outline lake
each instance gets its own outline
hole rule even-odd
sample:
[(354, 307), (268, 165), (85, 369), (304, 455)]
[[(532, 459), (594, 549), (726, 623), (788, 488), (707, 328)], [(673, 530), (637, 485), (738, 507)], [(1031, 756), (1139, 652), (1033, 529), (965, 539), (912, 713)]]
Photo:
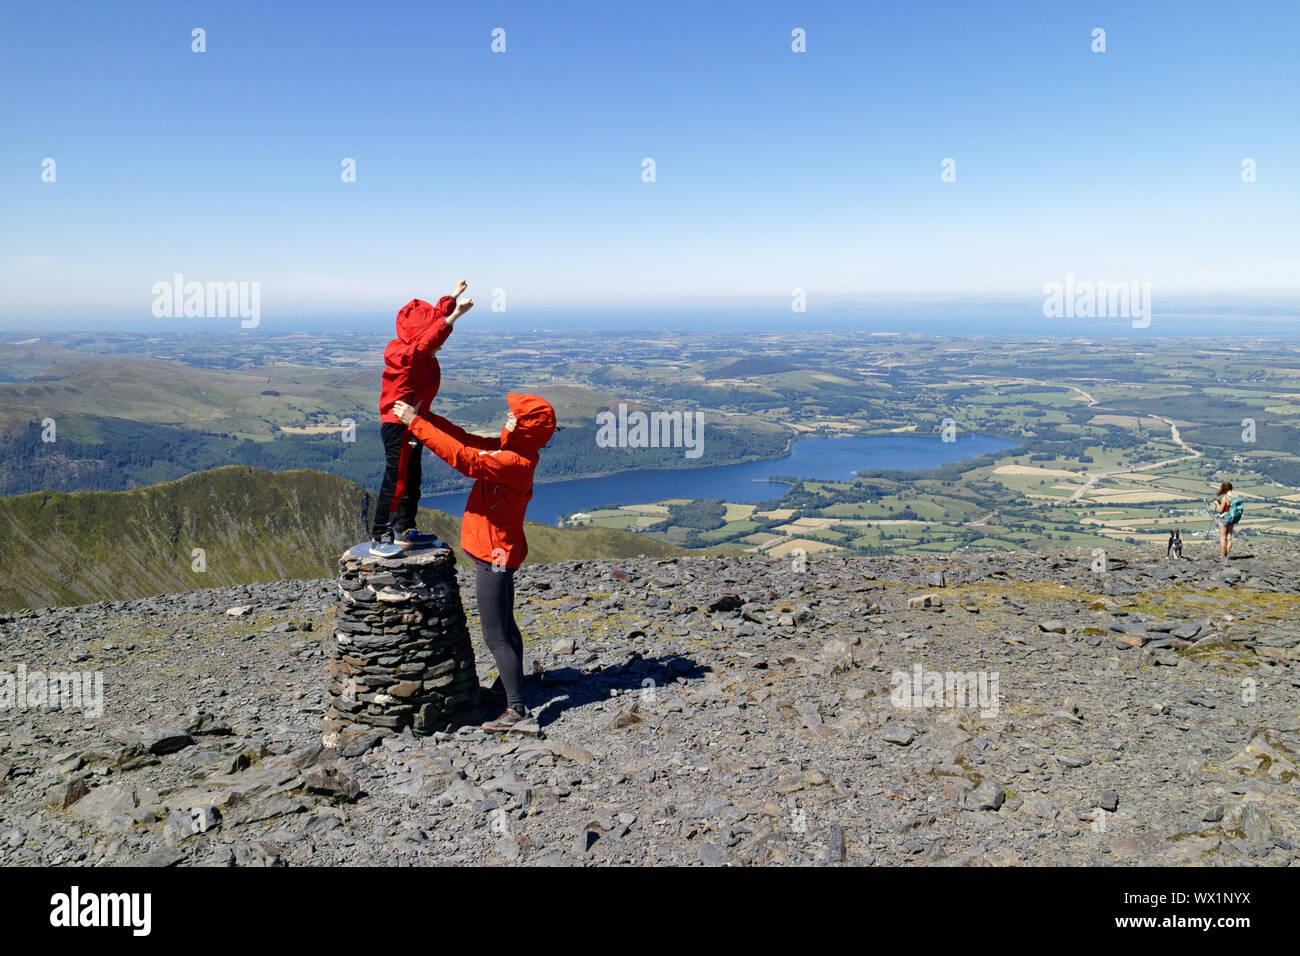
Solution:
[[(938, 438), (891, 436), (808, 437), (794, 442), (790, 453), (782, 458), (681, 470), (641, 470), (591, 478), (572, 479), (536, 484), (527, 515), (530, 520), (552, 524), (567, 515), (605, 505), (643, 503), (672, 498), (712, 498), (737, 503), (754, 503), (782, 497), (788, 485), (769, 480), (774, 474), (808, 479), (849, 480), (856, 470), (886, 469), (920, 471), (1012, 447), (1017, 443), (992, 436), (969, 434), (947, 443)], [(463, 512), (467, 490), (422, 497), (421, 506), (459, 515)]]

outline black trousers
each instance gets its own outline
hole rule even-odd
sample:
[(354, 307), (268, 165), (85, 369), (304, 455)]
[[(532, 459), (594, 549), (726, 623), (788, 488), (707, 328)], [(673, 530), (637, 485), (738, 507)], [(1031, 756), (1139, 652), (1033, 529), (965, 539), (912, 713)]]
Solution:
[(523, 640), (513, 614), (515, 569), (497, 568), (489, 564), (476, 562), (476, 595), (478, 610), (484, 641), (496, 661), (499, 674), (507, 696), (507, 706), (519, 713), (523, 708)]
[[(386, 466), (376, 506), (372, 527), (372, 536), (378, 537), (389, 530), (390, 510), (397, 483), (401, 453), (407, 435), (406, 426), (399, 423), (383, 422), (381, 426), (381, 437), (385, 448)], [(392, 530), (395, 534), (403, 532), (415, 525), (420, 495), (422, 446), (417, 442), (415, 447), (408, 450), (405, 491), (396, 511), (392, 516)]]

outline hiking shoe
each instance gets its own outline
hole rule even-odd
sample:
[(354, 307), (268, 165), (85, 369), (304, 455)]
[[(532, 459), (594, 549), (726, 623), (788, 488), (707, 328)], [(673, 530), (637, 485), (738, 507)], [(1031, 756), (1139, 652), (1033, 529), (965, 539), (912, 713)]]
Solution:
[(372, 537), (369, 548), (369, 554), (376, 557), (389, 559), (400, 557), (403, 553), (403, 549), (393, 544), (391, 534), (386, 533), (379, 536)]
[(494, 720), (481, 725), (483, 730), (489, 732), (504, 732), (513, 729), (515, 725), (526, 719), (526, 715), (508, 707)]
[(439, 541), (436, 535), (421, 533), (414, 527), (394, 535), (393, 542), (396, 546), (402, 549), (413, 549), (431, 547)]

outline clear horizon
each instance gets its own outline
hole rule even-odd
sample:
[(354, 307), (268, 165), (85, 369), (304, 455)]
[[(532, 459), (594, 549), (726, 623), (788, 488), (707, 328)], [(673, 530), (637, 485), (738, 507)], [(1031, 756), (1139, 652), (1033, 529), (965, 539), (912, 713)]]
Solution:
[[(1084, 339), (1135, 336), (1149, 339), (1199, 337), (1288, 337), (1300, 335), (1300, 302), (1263, 299), (1257, 302), (1179, 298), (1164, 304), (1157, 300), (1151, 324), (1137, 329), (1127, 317), (1100, 317), (1087, 320), (1043, 318), (1040, 300), (1013, 301), (973, 298), (947, 301), (852, 300), (812, 301), (806, 312), (794, 314), (777, 304), (742, 300), (692, 304), (614, 304), (594, 306), (512, 308), (498, 313), (476, 307), (461, 322), (457, 329), (471, 334), (527, 331), (728, 332), (740, 329), (759, 331), (901, 334)], [(66, 316), (54, 323), (38, 315), (0, 319), (0, 341), (26, 335), (117, 332), (136, 334), (220, 334), (267, 335), (349, 331), (390, 336), (397, 306), (380, 305), (330, 312), (281, 311), (263, 302), (260, 320), (255, 328), (242, 328), (239, 317), (161, 318), (99, 311)]]

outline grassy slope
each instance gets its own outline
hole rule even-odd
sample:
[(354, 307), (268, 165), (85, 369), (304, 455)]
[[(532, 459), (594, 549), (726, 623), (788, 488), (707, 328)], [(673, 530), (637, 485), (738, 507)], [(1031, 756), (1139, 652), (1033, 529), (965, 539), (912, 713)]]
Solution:
[[(0, 431), (11, 434), (30, 423), (50, 416), (58, 420), (78, 415), (99, 415), (140, 421), (178, 424), (194, 429), (269, 437), (280, 424), (301, 425), (308, 414), (371, 406), (378, 384), (377, 370), (363, 384), (341, 385), (358, 378), (352, 370), (301, 368), (278, 368), (238, 371), (191, 368), (178, 363), (153, 359), (85, 356), (78, 361), (54, 365), (39, 380), (0, 383)], [(280, 392), (278, 396), (262, 396), (264, 389)]]
[[(371, 497), (364, 488), (344, 479), (318, 471), (269, 472), (244, 466), (233, 466), (197, 473), (178, 480), (120, 492), (37, 493), (0, 498), (0, 609), (132, 599), (167, 592), (289, 578), (331, 576), (340, 553), (364, 538), (363, 509)], [(560, 529), (529, 522), (530, 562), (675, 553), (671, 546), (622, 531), (600, 528)], [(423, 524), (449, 541), (459, 541), (459, 518), (426, 511)], [(203, 549), (207, 570), (193, 571), (193, 549)]]

